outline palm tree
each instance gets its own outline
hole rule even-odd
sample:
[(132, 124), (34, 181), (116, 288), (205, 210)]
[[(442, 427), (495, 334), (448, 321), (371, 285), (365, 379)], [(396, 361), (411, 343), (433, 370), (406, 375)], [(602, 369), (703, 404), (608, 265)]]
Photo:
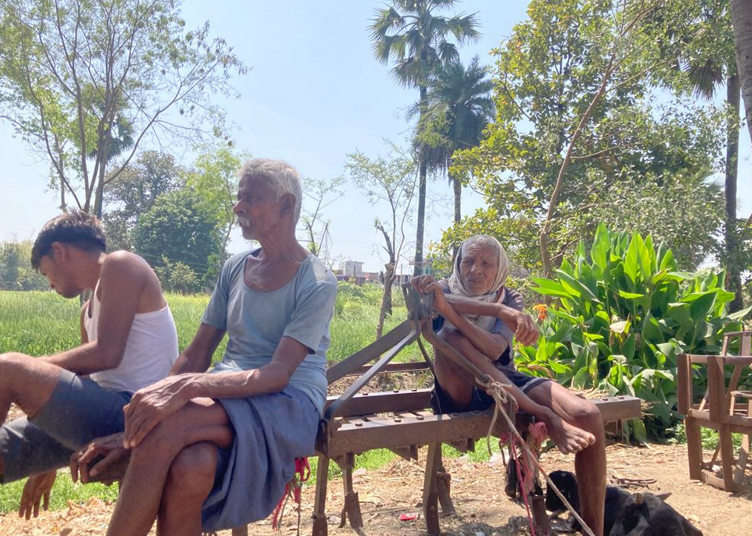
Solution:
[(752, 138), (752, 3), (747, 0), (730, 0), (732, 24), (735, 38), (736, 60), (744, 103), (745, 113), (749, 130)]
[[(457, 150), (469, 148), (479, 144), (485, 127), (494, 115), (494, 105), (491, 95), (494, 83), (486, 77), (488, 73), (486, 68), (479, 65), (479, 59), (476, 55), (466, 69), (460, 61), (454, 61), (438, 70), (432, 80), (428, 90), (426, 112), (418, 125), (416, 139), (424, 148), (429, 169), (447, 172), (447, 177), (454, 190), (454, 222), (461, 222), (461, 206), (462, 182), (450, 171), (453, 153)], [(420, 109), (417, 104), (410, 113), (415, 113)]]
[[(379, 62), (386, 64), (393, 58), (392, 76), (403, 86), (419, 88), (419, 115), (421, 120), (426, 113), (429, 80), (440, 64), (447, 64), (458, 59), (457, 46), (446, 39), (451, 35), (458, 44), (479, 39), (480, 35), (475, 14), (446, 17), (435, 15), (436, 12), (452, 8), (457, 0), (391, 0), (391, 6), (376, 11), (376, 17), (370, 27), (374, 53)], [(415, 266), (415, 275), (422, 274), (427, 164), (426, 156), (421, 146), (419, 150), (419, 190)]]
[(711, 11), (705, 12), (705, 20), (701, 20), (702, 29), (696, 37), (700, 39), (712, 39), (725, 45), (717, 48), (716, 54), (710, 53), (698, 56), (690, 54), (686, 66), (686, 70), (691, 87), (697, 96), (711, 100), (719, 87), (726, 85), (726, 104), (728, 108), (728, 116), (726, 122), (726, 148), (724, 189), (725, 197), (725, 243), (724, 254), (727, 271), (727, 290), (735, 293), (735, 299), (728, 305), (732, 312), (743, 309), (743, 298), (741, 284), (741, 267), (738, 260), (740, 243), (737, 234), (737, 188), (740, 117), (740, 84), (733, 52), (729, 10), (727, 5), (720, 4), (718, 13)]

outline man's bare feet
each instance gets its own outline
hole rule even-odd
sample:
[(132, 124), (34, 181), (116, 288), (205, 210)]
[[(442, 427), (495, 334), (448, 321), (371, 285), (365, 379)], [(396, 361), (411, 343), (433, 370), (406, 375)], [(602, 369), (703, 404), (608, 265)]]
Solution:
[(545, 423), (550, 437), (561, 452), (567, 454), (580, 452), (595, 443), (595, 436), (588, 432), (572, 425), (557, 416), (542, 418)]

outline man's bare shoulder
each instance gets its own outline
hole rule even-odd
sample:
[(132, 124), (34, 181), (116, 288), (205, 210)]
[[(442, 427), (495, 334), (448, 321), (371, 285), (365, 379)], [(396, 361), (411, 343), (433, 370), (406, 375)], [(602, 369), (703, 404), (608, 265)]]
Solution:
[(101, 284), (106, 286), (127, 284), (129, 286), (137, 286), (141, 287), (150, 282), (158, 281), (154, 272), (147, 262), (140, 256), (127, 251), (119, 250), (106, 255), (102, 265), (100, 280)]

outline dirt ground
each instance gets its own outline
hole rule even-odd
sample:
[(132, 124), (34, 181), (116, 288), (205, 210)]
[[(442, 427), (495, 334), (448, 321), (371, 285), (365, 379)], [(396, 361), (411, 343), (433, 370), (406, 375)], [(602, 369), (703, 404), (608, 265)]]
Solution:
[[(609, 476), (613, 483), (618, 478), (656, 480), (647, 487), (636, 487), (631, 490), (670, 491), (672, 495), (666, 501), (701, 529), (706, 536), (752, 536), (752, 493), (730, 494), (701, 483), (688, 480), (686, 445), (652, 445), (648, 448), (614, 444), (608, 447)], [(422, 469), (419, 463), (396, 460), (378, 470), (370, 471), (360, 469), (354, 474), (355, 488), (359, 492), (365, 528), (357, 532), (348, 527), (337, 529), (342, 501), (342, 484), (339, 478), (330, 482), (327, 509), (329, 516), (329, 535), (336, 536), (416, 536), (425, 534), (420, 508), (422, 488)], [(524, 507), (510, 501), (504, 493), (504, 467), (499, 455), (490, 461), (476, 463), (464, 458), (446, 460), (446, 467), (452, 476), (452, 496), (459, 515), (441, 518), (442, 529), (447, 536), (529, 535)], [(104, 535), (112, 506), (93, 499), (86, 505), (71, 505), (65, 510), (44, 513), (36, 520), (25, 522), (10, 514), (0, 518), (0, 534), (4, 536), (31, 536), (54, 535), (67, 536)], [(310, 512), (313, 508), (313, 486), (306, 486), (303, 493), (300, 534), (311, 534)], [(542, 463), (545, 470), (572, 469), (573, 458), (554, 452), (543, 454)], [(280, 534), (289, 536), (297, 532), (297, 514), (288, 507)], [(268, 520), (249, 526), (249, 534), (256, 536), (275, 534)], [(400, 515), (418, 513), (418, 519), (401, 522)], [(230, 531), (225, 531), (220, 536), (230, 536)], [(477, 448), (486, 448), (483, 440)], [(421, 448), (421, 461), (426, 451)]]

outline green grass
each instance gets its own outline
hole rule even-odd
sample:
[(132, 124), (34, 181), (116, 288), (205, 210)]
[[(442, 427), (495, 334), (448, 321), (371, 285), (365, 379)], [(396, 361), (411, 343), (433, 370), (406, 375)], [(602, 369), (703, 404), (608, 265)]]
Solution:
[[(708, 428), (701, 427), (701, 440), (703, 449), (708, 450), (715, 450), (719, 444), (719, 436), (717, 431)], [(687, 442), (684, 424), (682, 423), (674, 428), (674, 436), (671, 441), (675, 443), (684, 444)], [(743, 436), (742, 434), (736, 433), (732, 433), (732, 440), (733, 448), (736, 449), (740, 448)]]
[[(74, 347), (80, 343), (78, 300), (67, 300), (52, 292), (0, 292), (0, 353), (19, 352), (35, 356), (48, 355)], [(329, 360), (339, 361), (375, 340), (380, 300), (380, 289), (374, 286), (359, 287), (346, 284), (340, 286), (335, 313), (330, 329), (332, 343), (328, 355)], [(168, 294), (167, 299), (176, 323), (180, 350), (184, 349), (193, 338), (209, 299), (208, 295), (185, 296), (177, 294)], [(74, 485), (66, 469), (61, 471), (51, 495), (51, 509), (64, 508), (69, 501), (84, 502), (93, 496), (110, 501), (117, 497), (117, 486), (107, 487), (100, 484)], [(24, 480), (0, 487), (0, 514), (17, 510)], [(375, 450), (356, 457), (356, 467), (374, 470), (393, 460), (396, 455), (387, 450)], [(392, 316), (386, 320), (385, 332), (406, 319), (406, 310), (400, 296), (395, 296), (395, 308)], [(398, 355), (396, 361), (422, 361), (417, 345), (413, 344)], [(487, 459), (485, 443), (480, 442), (471, 458)], [(226, 345), (226, 337), (215, 353), (214, 361), (220, 360)], [(330, 478), (341, 474), (339, 467), (333, 462), (328, 470)], [(446, 446), (445, 456), (458, 456), (457, 451)], [(312, 472), (311, 483), (315, 482), (316, 459), (312, 459)]]

